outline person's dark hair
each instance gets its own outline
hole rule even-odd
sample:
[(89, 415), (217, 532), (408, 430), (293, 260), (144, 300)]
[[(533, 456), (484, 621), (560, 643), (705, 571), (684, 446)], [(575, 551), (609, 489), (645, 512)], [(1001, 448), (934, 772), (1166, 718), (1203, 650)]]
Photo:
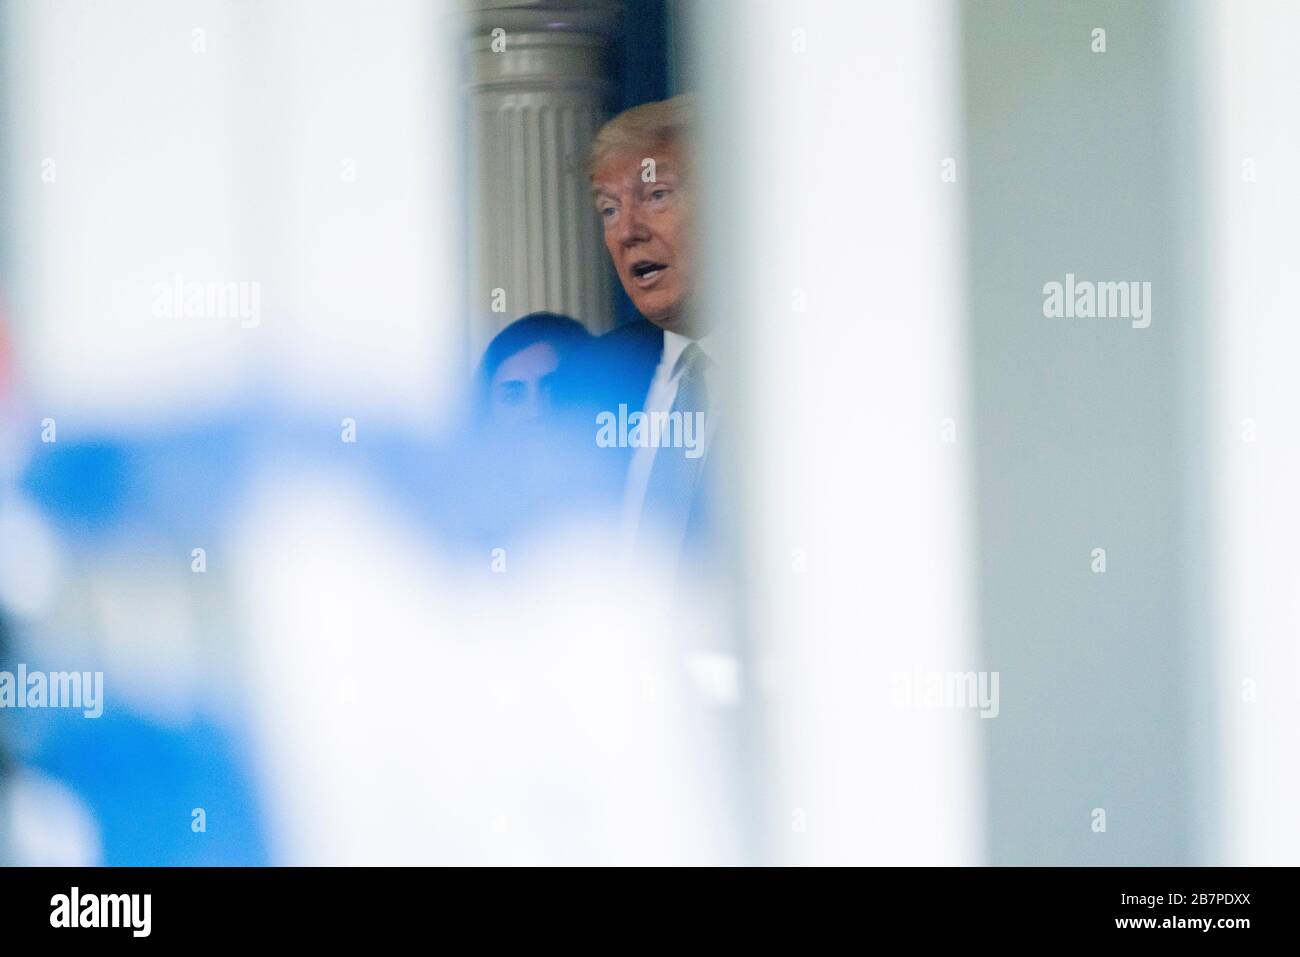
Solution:
[(501, 365), (512, 356), (538, 343), (546, 342), (556, 350), (562, 370), (575, 353), (592, 339), (591, 334), (578, 322), (570, 317), (548, 312), (535, 312), (524, 316), (512, 323), (495, 336), (487, 348), (475, 375), (476, 409), (480, 417), (485, 416), (490, 406), (490, 394), (492, 379)]

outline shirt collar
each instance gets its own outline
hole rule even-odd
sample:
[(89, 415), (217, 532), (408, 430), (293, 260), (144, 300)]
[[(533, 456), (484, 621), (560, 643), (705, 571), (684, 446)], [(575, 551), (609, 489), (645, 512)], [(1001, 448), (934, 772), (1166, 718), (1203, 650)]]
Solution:
[(679, 333), (665, 330), (664, 335), (662, 359), (665, 368), (670, 370), (674, 368), (683, 351), (692, 343), (697, 344), (707, 357), (716, 364), (716, 334), (711, 332), (698, 340), (692, 339)]

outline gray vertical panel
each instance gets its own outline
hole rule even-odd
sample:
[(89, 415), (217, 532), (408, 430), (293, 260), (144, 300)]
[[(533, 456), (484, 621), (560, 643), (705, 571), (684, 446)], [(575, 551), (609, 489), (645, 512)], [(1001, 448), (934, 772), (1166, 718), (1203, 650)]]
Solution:
[[(1174, 174), (1192, 158), (1177, 123), (1195, 106), (1169, 77), (1195, 53), (1175, 43), (1168, 24), (1181, 13), (1173, 4), (1026, 2), (963, 4), (968, 153), (959, 169), (969, 201), (972, 376), (979, 441), (976, 456), (981, 627), (988, 661), (1001, 672), (1002, 714), (985, 726), (988, 766), (988, 854), (995, 864), (1183, 864), (1195, 857), (1192, 785), (1199, 747), (1188, 718), (1197, 690), (1189, 683), (1202, 651), (1185, 613), (1193, 583), (1184, 552), (1202, 545), (1187, 521), (1198, 483), (1188, 430), (1194, 430), (1184, 369), (1202, 346), (1196, 275), (1183, 252), (1187, 179)], [(1043, 317), (1043, 285), (1069, 273), (1094, 281), (1151, 280), (1154, 320), (1144, 331), (1116, 319), (1051, 319)], [(1090, 549), (1106, 548), (1108, 572), (1091, 572)], [(1107, 52), (1090, 50), (1092, 28), (1107, 30)], [(1106, 810), (1106, 833), (1090, 829), (1092, 808)]]

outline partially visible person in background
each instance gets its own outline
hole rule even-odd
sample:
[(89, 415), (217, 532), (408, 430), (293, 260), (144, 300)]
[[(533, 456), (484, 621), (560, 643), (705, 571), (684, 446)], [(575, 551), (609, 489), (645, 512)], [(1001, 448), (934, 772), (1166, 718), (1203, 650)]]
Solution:
[(561, 369), (592, 337), (575, 319), (549, 312), (536, 312), (518, 319), (500, 332), (489, 345), (479, 365), (476, 378), (478, 414), (481, 423), (506, 428), (544, 424), (554, 411), (552, 400), (554, 387)]
[(598, 459), (591, 429), (577, 428), (563, 400), (560, 385), (593, 337), (574, 319), (549, 312), (535, 312), (516, 320), (496, 335), (486, 349), (474, 376), (470, 413), (448, 459), (435, 464), (446, 499), (446, 527), (464, 543), (479, 551), (525, 545), (534, 534), (582, 513), (597, 514), (612, 507), (610, 476), (600, 470), (609, 461)]

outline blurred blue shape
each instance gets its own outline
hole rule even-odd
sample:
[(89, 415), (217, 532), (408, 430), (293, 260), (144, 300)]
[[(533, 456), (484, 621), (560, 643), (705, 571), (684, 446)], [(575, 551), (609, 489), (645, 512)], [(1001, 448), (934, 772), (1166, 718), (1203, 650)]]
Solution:
[(38, 445), (22, 483), (23, 488), (64, 532), (79, 537), (93, 536), (106, 530), (118, 520), (131, 491), (131, 466), (127, 448), (119, 443), (97, 440), (79, 443), (57, 443)]
[[(92, 812), (100, 829), (105, 866), (256, 866), (268, 863), (263, 831), (247, 773), (238, 756), (247, 749), (237, 737), (201, 717), (178, 729), (160, 727), (119, 708), (108, 710), (99, 719), (85, 719), (77, 712), (62, 712), (29, 763), (73, 790)], [(204, 810), (206, 831), (196, 832), (191, 828), (195, 808)]]
[(198, 535), (206, 535), (222, 523), (246, 475), (247, 429), (221, 422), (140, 440), (99, 437), (94, 439), (36, 445), (21, 485), (61, 532), (74, 540), (93, 541), (118, 530), (143, 522), (152, 531), (165, 535), (173, 533), (186, 540)]

